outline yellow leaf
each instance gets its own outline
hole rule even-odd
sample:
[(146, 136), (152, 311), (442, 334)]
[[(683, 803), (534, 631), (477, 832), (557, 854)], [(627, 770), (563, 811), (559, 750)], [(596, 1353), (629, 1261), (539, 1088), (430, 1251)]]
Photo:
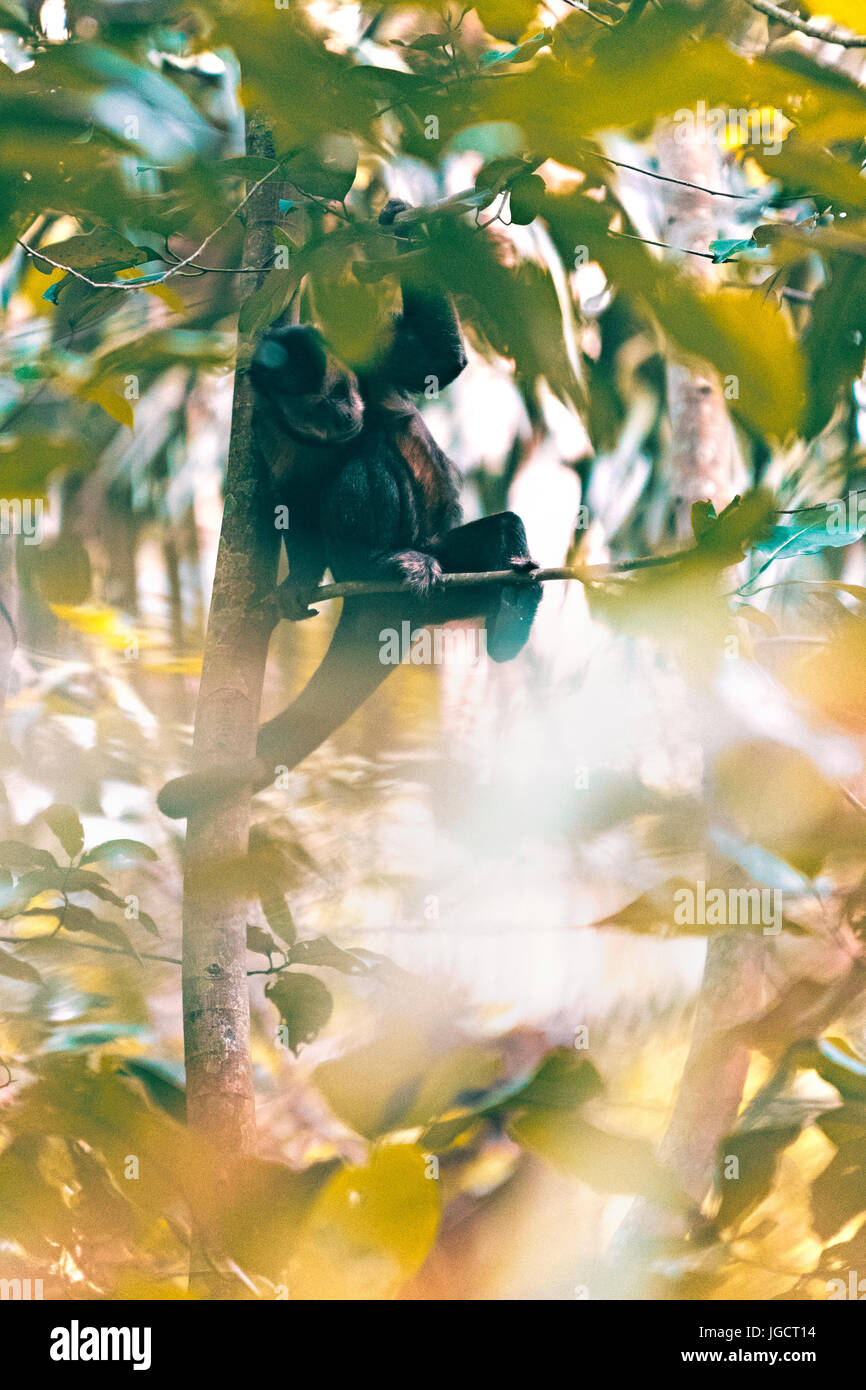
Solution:
[(318, 1200), (297, 1249), (290, 1274), (289, 1287), (292, 1298), (339, 1300), (374, 1300), (392, 1298), (422, 1264), (434, 1242), (439, 1222), (439, 1196), (435, 1179), (428, 1177), (425, 1157), (415, 1146), (395, 1145), (375, 1151), (367, 1165), (348, 1168), (331, 1179)]
[(829, 17), (839, 24), (855, 31), (863, 32), (866, 21), (866, 11), (862, 0), (804, 0), (805, 7), (814, 15), (825, 17)]
[(99, 381), (89, 384), (81, 390), (82, 397), (99, 405), (112, 418), (122, 425), (134, 428), (134, 413), (130, 401), (118, 390), (107, 381)]

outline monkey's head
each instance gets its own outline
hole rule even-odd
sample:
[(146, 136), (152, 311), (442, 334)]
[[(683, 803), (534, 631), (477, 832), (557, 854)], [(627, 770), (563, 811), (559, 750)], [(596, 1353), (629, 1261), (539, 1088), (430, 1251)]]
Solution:
[(291, 325), (270, 330), (259, 342), (250, 365), (252, 382), (273, 423), (292, 438), (306, 444), (335, 445), (350, 441), (360, 433), (364, 422), (364, 403), (357, 377), (329, 351), (318, 331), (310, 325)]

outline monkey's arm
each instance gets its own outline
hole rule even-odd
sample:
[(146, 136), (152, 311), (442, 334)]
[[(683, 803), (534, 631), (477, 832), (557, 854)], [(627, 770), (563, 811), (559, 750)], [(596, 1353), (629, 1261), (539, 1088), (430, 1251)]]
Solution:
[(290, 511), (290, 528), (285, 537), (289, 569), (288, 577), (278, 586), (277, 597), (281, 616), (291, 621), (299, 621), (315, 616), (317, 610), (309, 608), (309, 603), (325, 572), (326, 564), (324, 541), (319, 529), (306, 521), (293, 525)]
[[(467, 365), (464, 341), (458, 317), (451, 295), (432, 282), (416, 283), (407, 274), (402, 277), (403, 307), (395, 329), (394, 338), (380, 374), (393, 385), (408, 392), (423, 392), (432, 382), (436, 391), (450, 384)], [(387, 226), (392, 225), (397, 214), (410, 207), (404, 202), (392, 198), (380, 214), (379, 222)], [(402, 242), (404, 235), (395, 226), (395, 234)]]
[(422, 289), (403, 284), (403, 309), (383, 371), (388, 380), (402, 390), (420, 393), (430, 386), (437, 391), (449, 385), (465, 368), (467, 360), (458, 317), (450, 295), (431, 289)]

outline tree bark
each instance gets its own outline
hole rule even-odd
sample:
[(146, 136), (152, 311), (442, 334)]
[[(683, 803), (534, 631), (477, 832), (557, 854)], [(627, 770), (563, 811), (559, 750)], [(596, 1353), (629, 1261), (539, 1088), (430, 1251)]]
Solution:
[[(231, 1160), (251, 1150), (255, 1139), (255, 1116), (249, 1044), (250, 1023), (245, 938), (249, 903), (245, 885), (210, 887), (214, 867), (237, 860), (247, 852), (250, 815), (250, 790), (218, 808), (189, 817), (184, 860), (183, 938), (183, 1008), (188, 1117), (190, 1125), (213, 1144), (227, 1170)], [(271, 624), (261, 601), (275, 586), (278, 538), (268, 506), (269, 488), (262, 476), (252, 433), (252, 387), (242, 364), (242, 343), (235, 384), (224, 510), (196, 713), (192, 765), (198, 772), (254, 754)], [(271, 256), (277, 207), (277, 179), (264, 183), (247, 203), (243, 265), (263, 266)], [(270, 133), (259, 115), (250, 113), (247, 123), (247, 152), (256, 156), (273, 155)], [(244, 274), (241, 294), (251, 292), (260, 277)]]
[[(660, 1146), (660, 1156), (692, 1200), (700, 1205), (710, 1188), (719, 1143), (732, 1128), (739, 1112), (750, 1059), (748, 1046), (730, 1043), (729, 1030), (760, 1011), (763, 998), (764, 939), (744, 933), (723, 933), (709, 938), (702, 982), (696, 1006), (691, 1043), (669, 1124)], [(720, 512), (746, 481), (736, 438), (719, 383), (709, 375), (672, 363), (667, 370), (668, 406), (671, 429), (668, 459), (677, 511), (677, 533), (683, 539), (691, 538), (691, 506), (695, 500), (710, 499)], [(658, 134), (659, 172), (707, 188), (724, 187), (724, 168), (713, 140), (699, 131), (688, 133), (668, 127)], [(673, 186), (666, 196), (666, 222), (660, 239), (678, 247), (706, 251), (711, 240), (720, 235), (718, 201), (697, 189)], [(611, 1254), (615, 1260), (633, 1259), (660, 1237), (683, 1235), (687, 1219), (639, 1199), (633, 1204), (614, 1241)], [(708, 279), (714, 274), (708, 261), (686, 256), (688, 273)]]
[(17, 644), (17, 635), (19, 619), (17, 568), (17, 537), (13, 534), (0, 537), (0, 716), (4, 713), (14, 655)]

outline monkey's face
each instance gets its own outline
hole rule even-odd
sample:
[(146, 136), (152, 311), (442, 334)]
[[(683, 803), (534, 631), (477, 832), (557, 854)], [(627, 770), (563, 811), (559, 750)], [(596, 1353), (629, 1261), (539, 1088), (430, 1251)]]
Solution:
[(364, 403), (357, 377), (328, 350), (316, 329), (306, 325), (275, 328), (262, 337), (255, 351), (250, 368), (253, 384), (272, 421), (289, 436), (307, 444), (336, 445), (348, 442), (360, 434), (364, 421)]

